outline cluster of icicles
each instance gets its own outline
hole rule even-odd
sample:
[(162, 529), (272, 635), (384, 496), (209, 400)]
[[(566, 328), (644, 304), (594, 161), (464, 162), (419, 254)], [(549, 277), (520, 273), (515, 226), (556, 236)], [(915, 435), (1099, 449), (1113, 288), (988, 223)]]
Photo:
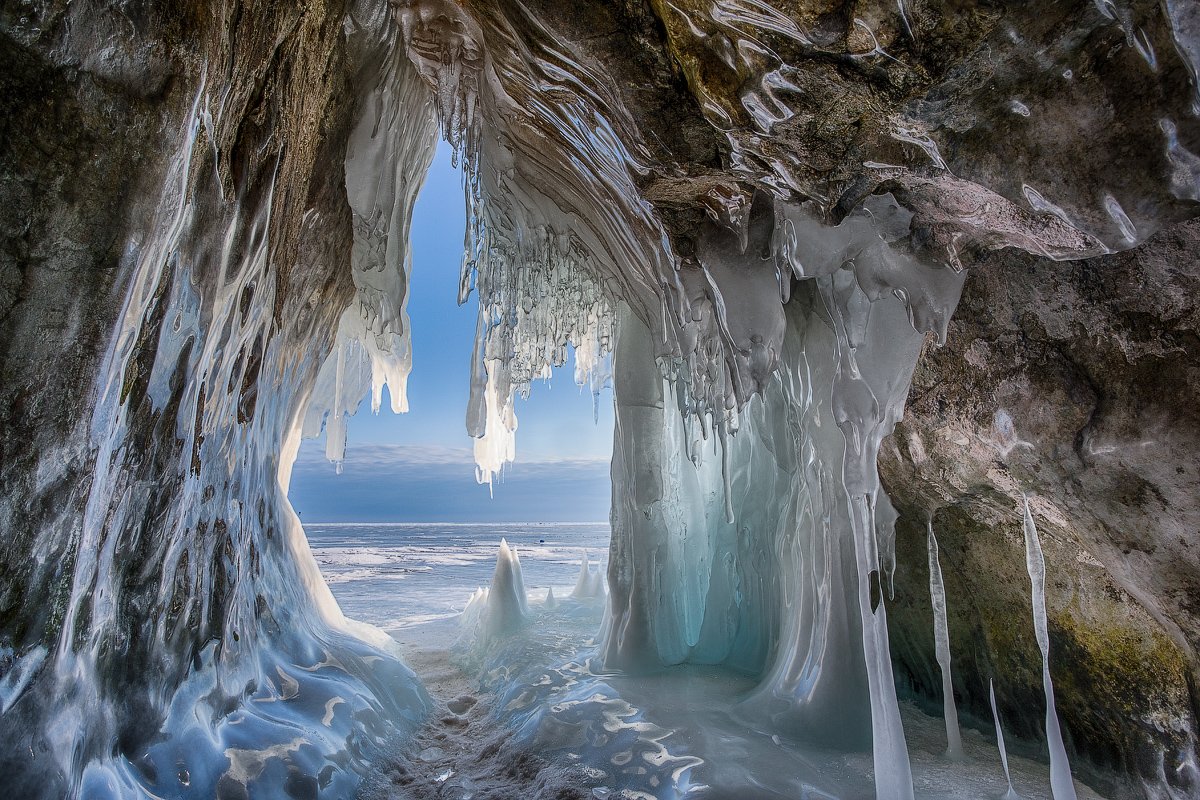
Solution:
[[(1046, 570), (1040, 540), (1026, 497), (1023, 506), (1023, 529), (1026, 551), (1026, 564), (1031, 583), (1034, 628), (1042, 660), (1046, 710), (1045, 727), (1050, 764), (1052, 797), (1056, 800), (1074, 800), (1076, 794), (1057, 714), (1049, 668), (1049, 645), (1045, 595)], [(927, 525), (931, 600), (934, 616), (934, 629), (937, 660), (942, 675), (943, 697), (943, 712), (946, 728), (948, 758), (959, 760), (964, 757), (953, 690), (946, 597), (935, 534), (931, 519)], [(989, 697), (999, 752), (1008, 786), (1003, 800), (1014, 800), (1019, 797), (1012, 783), (1000, 718), (996, 706), (994, 685), (989, 683)]]

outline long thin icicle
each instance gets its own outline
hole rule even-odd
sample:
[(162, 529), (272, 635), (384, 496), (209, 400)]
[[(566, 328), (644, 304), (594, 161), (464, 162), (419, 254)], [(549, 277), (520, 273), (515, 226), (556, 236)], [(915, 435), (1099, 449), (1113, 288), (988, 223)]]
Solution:
[(947, 739), (947, 756), (954, 760), (962, 760), (964, 756), (953, 688), (947, 617), (947, 604), (937, 542), (930, 518), (927, 522), (931, 602), (933, 610), (936, 656), (942, 676), (943, 708)]
[(1023, 495), (1024, 505), (1024, 531), (1028, 572), (1032, 583), (1032, 604), (1036, 637), (1042, 656), (1044, 689), (1046, 701), (1046, 731), (1051, 770), (1051, 787), (1054, 800), (1075, 800), (1076, 795), (1055, 706), (1053, 687), (1049, 667), (1049, 646), (1047, 614), (1045, 604), (1045, 563), (1037, 531), (1031, 514), (1028, 498)]
[(994, 682), (989, 681), (989, 694), (997, 741), (1004, 773), (1007, 783), (1007, 790), (1001, 800), (1020, 800), (1020, 796), (1016, 792), (1013, 786), (1008, 761), (1006, 747), (996, 705), (994, 689)]

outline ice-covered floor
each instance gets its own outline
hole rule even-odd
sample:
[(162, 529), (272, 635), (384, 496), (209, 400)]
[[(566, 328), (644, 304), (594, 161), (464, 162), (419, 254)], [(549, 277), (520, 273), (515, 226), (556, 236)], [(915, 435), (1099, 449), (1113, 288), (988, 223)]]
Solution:
[[(514, 798), (706, 798), (813, 798), (874, 798), (871, 754), (824, 751), (749, 729), (731, 716), (730, 709), (753, 684), (749, 678), (718, 668), (684, 666), (642, 678), (610, 675), (591, 668), (591, 639), (601, 621), (602, 603), (562, 599), (551, 610), (543, 606), (544, 590), (530, 592), (529, 625), (480, 651), (452, 618), (394, 630), (410, 664), (421, 676), (438, 706), (405, 762), (386, 767), (381, 782), (364, 793), (369, 797), (485, 799)], [(944, 722), (904, 703), (902, 711), (918, 799), (973, 800), (1004, 797), (1007, 787), (994, 739), (969, 728), (962, 733), (966, 759), (956, 763), (946, 759)], [(1010, 755), (1011, 778), (1020, 798), (1050, 800), (1049, 765)], [(1079, 799), (1100, 798), (1094, 791), (1076, 782)], [(557, 598), (569, 596), (572, 586), (554, 587)]]

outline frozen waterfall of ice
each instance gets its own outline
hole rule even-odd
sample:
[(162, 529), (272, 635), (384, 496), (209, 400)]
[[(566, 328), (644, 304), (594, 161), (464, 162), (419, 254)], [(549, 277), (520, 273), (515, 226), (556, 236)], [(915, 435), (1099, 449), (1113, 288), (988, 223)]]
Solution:
[[(345, 619), (321, 576), (286, 492), (306, 413), (328, 414), (330, 441), (339, 450), (342, 422), (377, 376), (402, 402), (407, 350), (403, 305), (409, 212), (435, 140), (433, 109), (406, 61), (394, 58), (372, 78), (372, 103), (356, 126), (346, 185), (356, 221), (353, 279), (359, 296), (333, 332), (339, 310), (313, 306), (281, 291), (285, 286), (272, 239), (278, 169), (230, 196), (212, 167), (214, 130), (224, 123), (223, 87), (201, 82), (168, 168), (156, 212), (126, 251), (127, 293), (103, 371), (97, 378), (88, 445), (97, 454), (88, 502), (77, 531), (78, 557), (62, 590), (61, 631), (41, 660), (35, 694), (49, 699), (37, 770), (69, 796), (96, 798), (215, 796), (217, 790), (282, 797), (277, 768), (322, 778), (331, 792), (353, 792), (378, 749), (408, 737), (430, 707), (424, 688), (400, 660), (395, 642), (379, 630)], [(4, 726), (17, 731), (30, 701), (36, 650), (4, 678)], [(333, 221), (312, 213), (302, 217), (300, 259), (318, 258)], [(294, 270), (293, 292), (307, 299), (326, 278), (307, 261)], [(385, 14), (377, 18), (368, 61), (395, 30)]]

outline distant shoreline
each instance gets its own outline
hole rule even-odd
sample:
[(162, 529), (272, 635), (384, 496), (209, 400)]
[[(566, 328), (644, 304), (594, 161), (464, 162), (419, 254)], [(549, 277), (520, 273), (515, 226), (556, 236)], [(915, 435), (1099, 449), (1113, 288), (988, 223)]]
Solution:
[(302, 520), (302, 524), (309, 525), (331, 527), (350, 527), (357, 526), (430, 527), (434, 526), (449, 527), (484, 527), (507, 526), (544, 527), (563, 527), (606, 526), (610, 524), (608, 520), (588, 522), (538, 522), (514, 521), (458, 522), (418, 521), (414, 522), (404, 521), (378, 522), (332, 522), (316, 520)]

